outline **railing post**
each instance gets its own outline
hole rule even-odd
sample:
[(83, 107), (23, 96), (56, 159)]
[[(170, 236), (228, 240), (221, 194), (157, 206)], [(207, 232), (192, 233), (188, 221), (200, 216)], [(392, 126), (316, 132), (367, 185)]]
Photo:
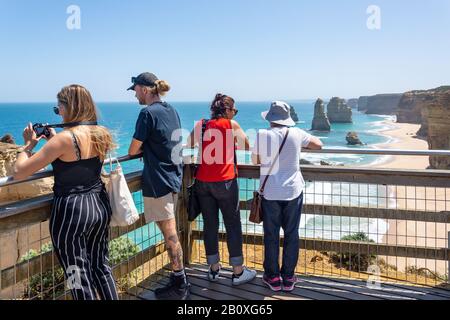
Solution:
[(187, 209), (188, 203), (188, 193), (187, 188), (192, 182), (192, 168), (189, 164), (185, 164), (183, 168), (183, 181), (181, 195), (179, 199), (178, 210), (178, 214), (180, 226), (180, 229), (182, 233), (181, 242), (183, 251), (184, 261), (184, 265), (190, 265), (192, 258), (192, 223), (188, 219)]

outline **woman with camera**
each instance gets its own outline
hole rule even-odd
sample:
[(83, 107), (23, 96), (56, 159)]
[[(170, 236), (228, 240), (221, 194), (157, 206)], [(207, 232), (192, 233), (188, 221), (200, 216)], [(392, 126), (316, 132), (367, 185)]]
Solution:
[[(50, 221), (50, 232), (55, 252), (64, 271), (74, 300), (96, 300), (98, 293), (102, 300), (118, 300), (116, 288), (108, 258), (108, 232), (111, 215), (111, 209), (108, 196), (101, 180), (101, 173), (103, 162), (107, 154), (114, 146), (111, 134), (106, 128), (97, 125), (97, 110), (89, 91), (80, 85), (70, 85), (62, 89), (57, 95), (58, 107), (54, 111), (62, 117), (64, 130), (57, 134), (54, 129), (44, 128), (40, 130), (30, 124), (23, 130), (24, 147), (16, 162), (14, 179), (24, 179), (51, 164), (54, 172), (54, 197)], [(36, 154), (31, 153), (41, 139), (46, 139), (47, 143)]]

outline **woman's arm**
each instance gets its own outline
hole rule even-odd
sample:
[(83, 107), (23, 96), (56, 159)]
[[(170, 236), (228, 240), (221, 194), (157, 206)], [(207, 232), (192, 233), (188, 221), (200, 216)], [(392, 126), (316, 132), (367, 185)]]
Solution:
[(202, 132), (203, 120), (202, 120), (195, 123), (194, 128), (188, 137), (186, 145), (187, 148), (191, 148), (192, 149), (199, 145), (200, 139), (201, 134), (202, 136)]
[(14, 174), (13, 176), (15, 180), (21, 180), (26, 178), (44, 168), (62, 155), (66, 151), (67, 145), (67, 138), (64, 133), (52, 137), (40, 151), (33, 155), (30, 154), (42, 137), (37, 137), (30, 123), (26, 129), (25, 127), (23, 134), (25, 147), (22, 152), (18, 155), (14, 170)]
[(323, 146), (323, 144), (320, 139), (314, 136), (312, 136), (312, 137), (309, 144), (305, 147), (308, 149), (315, 150), (321, 150)]
[(234, 135), (237, 143), (238, 149), (241, 150), (249, 151), (250, 149), (250, 145), (249, 140), (245, 133), (237, 121), (231, 120), (233, 132)]
[(186, 147), (191, 149), (195, 148), (196, 145), (195, 140), (195, 128), (190, 134), (187, 139)]

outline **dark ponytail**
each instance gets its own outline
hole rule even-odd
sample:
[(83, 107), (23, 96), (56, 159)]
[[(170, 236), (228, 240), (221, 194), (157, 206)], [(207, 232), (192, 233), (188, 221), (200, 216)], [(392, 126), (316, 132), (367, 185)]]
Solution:
[(214, 119), (224, 118), (225, 117), (225, 113), (227, 108), (234, 108), (234, 103), (235, 103), (234, 99), (228, 96), (218, 93), (215, 97), (211, 105), (211, 118)]

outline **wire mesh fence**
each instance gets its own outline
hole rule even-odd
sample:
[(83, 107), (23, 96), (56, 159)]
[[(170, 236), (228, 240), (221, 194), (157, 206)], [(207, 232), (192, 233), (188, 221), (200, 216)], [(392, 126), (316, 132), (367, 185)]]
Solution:
[[(422, 285), (441, 286), (448, 282), (449, 262), (448, 237), (450, 230), (450, 178), (441, 172), (422, 172), (391, 170), (368, 170), (345, 168), (306, 167), (302, 168), (306, 183), (303, 207), (299, 231), (300, 245), (299, 259), (296, 270), (299, 274), (411, 283)], [(0, 299), (72, 299), (51, 243), (48, 222), (52, 198), (21, 202), (11, 207), (12, 213), (5, 206), (0, 213)], [(169, 260), (162, 236), (156, 224), (145, 222), (142, 193), (140, 189), (140, 173), (134, 173), (129, 178), (129, 185), (142, 219), (128, 228), (110, 228), (110, 260), (121, 299), (133, 299), (143, 292), (166, 282)], [(248, 222), (250, 203), (253, 193), (259, 186), (259, 167), (242, 165), (239, 169), (241, 220), (243, 231), (245, 265), (263, 272), (264, 252), (264, 234), (262, 225), (256, 225)], [(192, 182), (188, 176), (184, 181), (183, 191), (180, 195), (177, 219), (178, 230), (184, 245), (186, 260), (192, 264), (207, 264), (203, 241), (203, 222), (201, 217), (191, 224), (186, 220), (186, 187)], [(225, 225), (220, 218), (219, 246), (222, 265), (229, 267)], [(193, 170), (188, 166), (185, 172)], [(282, 250), (283, 242), (281, 238), (280, 245)]]
[[(341, 173), (328, 169), (332, 182), (322, 178), (328, 174), (317, 175), (317, 168), (310, 173), (306, 167), (306, 185), (299, 234), (301, 247), (296, 271), (301, 274), (354, 278), (367, 280), (377, 279), (381, 281), (402, 282), (434, 286), (448, 283), (448, 237), (450, 229), (450, 188), (431, 177), (415, 176), (413, 172), (398, 177), (395, 170), (381, 170), (374, 172), (351, 172)], [(248, 221), (250, 202), (254, 192), (259, 186), (259, 168), (248, 166), (244, 167), (246, 177), (239, 179), (241, 206), (241, 220), (244, 237), (244, 255), (247, 266), (263, 272), (264, 248), (264, 234), (262, 225), (256, 225)], [(203, 241), (203, 223), (200, 217), (194, 225), (195, 246), (194, 263), (206, 264), (206, 257)], [(220, 218), (220, 245), (221, 263), (229, 268), (225, 225)], [(373, 175), (377, 175), (377, 179), (386, 182), (377, 184), (369, 183)], [(281, 229), (280, 247), (283, 245), (283, 233)]]

